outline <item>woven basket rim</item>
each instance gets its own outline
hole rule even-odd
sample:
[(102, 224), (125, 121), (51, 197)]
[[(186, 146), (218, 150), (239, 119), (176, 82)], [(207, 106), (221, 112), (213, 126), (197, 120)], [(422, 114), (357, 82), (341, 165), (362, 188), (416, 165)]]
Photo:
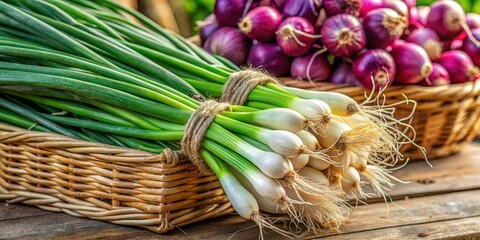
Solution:
[[(69, 149), (70, 152), (81, 154), (94, 154), (98, 160), (101, 160), (107, 163), (112, 163), (116, 164), (123, 163), (132, 163), (134, 162), (140, 164), (146, 163), (150, 164), (157, 163), (173, 163), (167, 159), (164, 153), (156, 154), (141, 150), (131, 148), (115, 146), (101, 143), (88, 141), (50, 132), (42, 132), (30, 130), (14, 126), (8, 124), (0, 123), (0, 142), (5, 143), (18, 141), (16, 135), (22, 138), (21, 140), (32, 144), (32, 146), (55, 148), (62, 148)], [(43, 141), (48, 139), (47, 144)]]
[[(438, 100), (439, 98), (443, 100), (455, 100), (465, 98), (478, 96), (480, 93), (480, 79), (475, 81), (463, 83), (440, 86), (428, 87), (417, 85), (393, 85), (388, 87), (383, 93), (388, 97), (396, 97), (406, 95), (409, 99), (426, 101), (430, 98), (432, 100)], [(311, 82), (283, 77), (279, 78), (282, 82), (282, 83), (288, 86), (298, 87), (304, 89), (316, 90), (320, 88), (325, 91), (332, 90), (340, 91), (344, 93), (351, 93), (355, 95), (363, 95), (363, 93), (369, 93), (370, 91), (364, 87), (345, 84), (336, 84), (328, 82)]]

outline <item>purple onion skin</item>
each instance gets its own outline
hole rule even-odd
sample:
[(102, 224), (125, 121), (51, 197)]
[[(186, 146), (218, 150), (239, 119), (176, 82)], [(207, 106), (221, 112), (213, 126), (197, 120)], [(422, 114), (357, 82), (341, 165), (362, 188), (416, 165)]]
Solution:
[(475, 80), (479, 77), (479, 73), (478, 69), (474, 66), (472, 61), (469, 56), (465, 53), (461, 51), (457, 50), (445, 51), (439, 58), (438, 58), (436, 62), (444, 67), (448, 73), (450, 77), (452, 83), (462, 83)]
[(368, 50), (364, 52), (354, 61), (353, 66), (353, 73), (356, 79), (366, 88), (370, 90), (374, 89), (374, 85), (373, 82), (375, 82), (375, 90), (379, 90), (389, 86), (393, 83), (396, 72), (396, 67), (393, 58), (385, 50), (379, 49), (373, 50)]
[(409, 8), (407, 6), (403, 1), (399, 0), (378, 0), (366, 1), (364, 0), (363, 3), (362, 7), (360, 10), (360, 16), (366, 16), (370, 11), (381, 8), (388, 8), (394, 10), (400, 14), (401, 15), (407, 17), (409, 12)]
[(423, 25), (419, 22), (418, 17), (418, 13), (417, 8), (411, 8), (410, 10), (409, 8), (408, 23), (407, 29), (406, 29), (402, 38), (406, 38), (410, 33), (420, 28), (423, 28)]
[(258, 67), (262, 68), (271, 74), (277, 77), (285, 76), (289, 73), (290, 67), (292, 61), (291, 58), (284, 54), (281, 49), (277, 44), (273, 43), (256, 43), (250, 50), (248, 58), (248, 65), (252, 65), (254, 67)]
[(255, 0), (258, 2), (256, 2), (258, 6), (256, 7), (263, 6), (272, 6), (272, 1), (270, 0)]
[(419, 85), (424, 86), (439, 86), (448, 85), (451, 83), (449, 75), (447, 71), (444, 67), (439, 64), (433, 62), (432, 67), (432, 71), (430, 75), (424, 80), (419, 83)]
[(370, 11), (374, 9), (381, 8), (383, 5), (383, 0), (363, 0), (362, 3), (362, 5), (360, 9), (360, 16), (364, 16)]
[[(314, 25), (313, 24), (316, 33), (318, 33), (320, 32), (322, 27), (324, 23), (328, 18), (328, 16), (324, 8), (322, 8), (319, 13), (319, 18), (318, 16), (317, 20)], [(321, 40), (321, 38), (318, 39)]]
[(215, 31), (219, 29), (219, 26), (214, 15), (213, 14), (209, 16), (203, 21), (198, 24), (200, 28), (199, 33), (200, 38), (202, 43), (204, 43), (208, 37), (210, 37)]
[(442, 51), (442, 44), (440, 39), (437, 34), (433, 30), (426, 28), (420, 28), (410, 33), (406, 40), (408, 42), (414, 43), (422, 47), (426, 51), (428, 55), (431, 60), (434, 60), (440, 56)]
[(284, 3), (285, 5), (285, 0), (270, 0), (271, 4), (271, 6), (276, 8), (277, 10), (282, 11), (283, 11)]
[(256, 40), (262, 42), (266, 42), (271, 40), (275, 38), (275, 33), (282, 21), (282, 17), (280, 13), (275, 8), (266, 6), (261, 6), (252, 10), (248, 13), (246, 15), (238, 25), (241, 31), (247, 35), (251, 39)]
[(331, 16), (344, 13), (356, 16), (358, 17), (360, 13), (360, 10), (362, 6), (362, 0), (323, 0), (323, 2), (322, 6), (325, 10), (328, 16)]
[(427, 19), (430, 12), (430, 7), (426, 6), (418, 6), (417, 8), (416, 6), (417, 12), (418, 19), (417, 17), (417, 19), (420, 24), (422, 24), (422, 26), (426, 26), (427, 22)]
[[(406, 43), (407, 42), (401, 39), (399, 39), (395, 41), (389, 48), (393, 48)], [(388, 51), (391, 51), (391, 49), (388, 49)]]
[(286, 0), (284, 3), (283, 10), (283, 14), (284, 18), (297, 16), (295, 17), (301, 17), (307, 19), (310, 23), (314, 24), (318, 17), (318, 14), (320, 10), (322, 4), (322, 0)]
[[(468, 55), (476, 66), (480, 66), (480, 46), (478, 46), (468, 37), (463, 40), (463, 43), (460, 49)], [(478, 41), (480, 41), (480, 28), (478, 28), (472, 30), (472, 34), (474, 38)]]
[(346, 63), (341, 63), (340, 65), (335, 68), (335, 70), (331, 76), (329, 81), (335, 84), (346, 84), (355, 86), (359, 86), (361, 85), (356, 79), (353, 73), (352, 67), (350, 64)]
[(463, 45), (463, 41), (461, 40), (454, 40), (451, 42), (450, 49), (451, 50), (459, 50), (461, 49)]
[(224, 27), (219, 29), (208, 38), (203, 46), (205, 50), (213, 54), (216, 54), (224, 57), (228, 59), (237, 65), (241, 65), (245, 63), (247, 57), (249, 45), (249, 40), (242, 32), (235, 28), (229, 27)]
[[(330, 73), (330, 66), (326, 56), (322, 55), (322, 54), (315, 56), (315, 53), (310, 53), (300, 57), (295, 58), (291, 66), (290, 73), (292, 77), (296, 79), (307, 80), (315, 82), (320, 82), (327, 81), (329, 77)], [(308, 67), (310, 60), (312, 63), (309, 70)]]
[(308, 52), (311, 48), (316, 39), (297, 32), (299, 31), (310, 35), (314, 35), (314, 29), (311, 23), (304, 18), (298, 17), (289, 17), (283, 21), (280, 25), (278, 29), (276, 38), (277, 42), (281, 48), (284, 53), (289, 56), (295, 57), (300, 56)]
[(236, 27), (243, 15), (248, 1), (246, 0), (216, 0), (214, 7), (214, 13), (218, 22), (220, 26), (225, 26)]
[(466, 20), (467, 26), (471, 29), (473, 29), (480, 28), (480, 15), (476, 13), (467, 13), (466, 16)]
[(432, 64), (425, 50), (419, 46), (415, 44), (401, 41), (397, 41), (392, 45), (392, 49), (390, 53), (393, 58), (395, 62), (396, 67), (398, 70), (395, 77), (395, 82), (403, 84), (415, 84), (423, 80), (431, 73), (432, 69)]
[(442, 43), (442, 52), (448, 51), (453, 49), (451, 48), (453, 47), (451, 47), (454, 40), (452, 39), (448, 39), (450, 40), (443, 40)]
[(385, 0), (383, 4), (382, 8), (388, 8), (394, 10), (401, 15), (405, 17), (407, 17), (409, 14), (409, 9), (405, 2), (398, 0)]
[(410, 9), (416, 6), (416, 0), (402, 0), (402, 2), (404, 2), (408, 8), (409, 9)]
[(432, 4), (431, 8), (426, 21), (426, 27), (430, 28), (436, 32), (442, 39), (447, 40), (452, 39), (458, 35), (463, 31), (462, 23), (464, 25), (466, 16), (462, 8), (459, 4), (454, 1), (448, 0), (439, 0)]
[(365, 47), (366, 41), (365, 33), (359, 20), (355, 17), (351, 15), (347, 14), (339, 14), (331, 17), (326, 20), (323, 25), (321, 30), (322, 40), (323, 43), (331, 54), (338, 57), (351, 57), (353, 56)]
[(383, 49), (389, 46), (398, 39), (403, 33), (407, 25), (406, 22), (406, 17), (402, 16), (394, 10), (386, 8), (381, 8), (370, 11), (363, 19), (363, 26), (365, 33), (367, 37), (367, 42), (366, 44), (367, 48), (372, 49), (380, 48)]

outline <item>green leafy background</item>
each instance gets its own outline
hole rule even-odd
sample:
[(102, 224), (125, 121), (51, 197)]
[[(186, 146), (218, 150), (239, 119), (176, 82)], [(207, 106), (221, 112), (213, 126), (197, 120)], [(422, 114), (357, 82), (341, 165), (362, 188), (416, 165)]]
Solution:
[(213, 7), (215, 3), (215, 0), (184, 0), (183, 3), (184, 8), (187, 13), (192, 17), (192, 26), (194, 26), (194, 33), (197, 33), (198, 29), (198, 28), (195, 23), (196, 21), (205, 19), (205, 18), (213, 12)]
[[(480, 13), (480, 1), (476, 0), (456, 0), (465, 10), (467, 12), (475, 12)], [(417, 0), (417, 5), (431, 5), (436, 0)]]

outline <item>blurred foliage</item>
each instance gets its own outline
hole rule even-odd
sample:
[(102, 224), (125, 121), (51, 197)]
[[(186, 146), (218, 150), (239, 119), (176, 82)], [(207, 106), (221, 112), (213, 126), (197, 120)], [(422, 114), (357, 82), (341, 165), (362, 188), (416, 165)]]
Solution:
[(205, 18), (213, 12), (213, 7), (215, 3), (215, 0), (183, 0), (183, 5), (186, 12), (191, 16), (192, 22), (192, 26), (194, 26), (194, 33), (197, 33), (198, 29), (198, 28), (195, 23), (196, 21), (205, 19)]
[[(454, 0), (457, 2), (461, 5), (466, 12), (475, 12), (480, 13), (480, 1), (478, 0)], [(436, 0), (417, 0), (417, 5), (431, 5)]]

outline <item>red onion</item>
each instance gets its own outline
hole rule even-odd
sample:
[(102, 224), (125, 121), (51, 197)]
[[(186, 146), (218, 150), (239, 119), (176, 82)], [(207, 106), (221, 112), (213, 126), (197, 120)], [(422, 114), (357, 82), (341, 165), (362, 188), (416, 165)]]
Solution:
[(368, 1), (363, 1), (363, 5), (366, 7), (362, 7), (360, 11), (360, 15), (363, 16), (367, 15), (370, 11), (381, 8), (388, 8), (394, 10), (401, 15), (407, 17), (409, 12), (409, 10), (406, 4), (400, 0), (382, 0), (378, 1), (376, 0), (370, 1), (366, 0)]
[(410, 9), (416, 6), (416, 0), (402, 0), (406, 5), (408, 8), (409, 9)]
[(248, 0), (216, 0), (214, 7), (214, 13), (218, 22), (220, 26), (225, 26), (236, 27), (238, 23), (246, 11), (245, 10)]
[(213, 15), (208, 16), (205, 20), (197, 22), (197, 24), (200, 28), (199, 33), (200, 38), (202, 43), (204, 43), (208, 37), (212, 35), (217, 29), (218, 31), (219, 26), (216, 20), (215, 15), (211, 14)]
[(371, 49), (378, 48), (385, 48), (389, 46), (402, 35), (406, 27), (406, 17), (402, 16), (394, 10), (386, 8), (381, 8), (370, 11), (363, 19), (363, 26), (365, 33), (367, 37), (367, 42), (366, 46)]
[(409, 9), (409, 23), (408, 28), (405, 34), (408, 35), (415, 30), (424, 27), (426, 23), (426, 19), (429, 13), (430, 9), (430, 7), (426, 6), (420, 6), (418, 7), (414, 7)]
[(285, 3), (285, 0), (270, 0), (271, 4), (271, 6), (276, 8), (277, 10), (282, 11)]
[(332, 55), (340, 57), (351, 57), (364, 48), (366, 40), (364, 31), (359, 20), (355, 17), (351, 15), (347, 14), (338, 14), (327, 19), (324, 23), (321, 30), (322, 41)]
[(406, 41), (409, 42), (414, 43), (424, 48), (428, 55), (431, 60), (434, 60), (440, 56), (442, 51), (442, 44), (439, 37), (438, 36), (433, 30), (426, 28), (421, 28), (414, 31), (407, 37)]
[(362, 0), (323, 0), (323, 4), (322, 5), (328, 15), (331, 16), (343, 13), (345, 13), (356, 16), (359, 16), (359, 12), (362, 5)]
[(467, 13), (466, 16), (466, 22), (467, 26), (471, 29), (480, 28), (480, 15), (476, 13)]
[(332, 75), (329, 81), (335, 84), (345, 84), (357, 86), (361, 85), (356, 79), (353, 73), (352, 67), (350, 64), (346, 63), (341, 63), (335, 70)]
[(417, 12), (418, 19), (417, 17), (418, 22), (424, 26), (426, 26), (427, 20), (427, 18), (430, 12), (430, 7), (426, 6), (418, 6), (417, 8), (416, 6)]
[(373, 50), (368, 50), (361, 54), (360, 57), (355, 60), (353, 64), (353, 73), (356, 79), (367, 89), (372, 90), (375, 83), (375, 91), (389, 86), (393, 83), (396, 71), (396, 67), (393, 58), (385, 50), (379, 49)]
[(324, 8), (320, 9), (319, 15), (314, 25), (315, 32), (320, 32), (321, 30), (321, 28), (326, 20), (328, 19), (328, 16)]
[(407, 28), (404, 33), (404, 37), (408, 36), (411, 32), (415, 31), (416, 29), (423, 28), (423, 25), (420, 23), (418, 17), (419, 19), (417, 8), (412, 8), (410, 9), (409, 10), (408, 20), (408, 24)]
[(293, 16), (301, 17), (307, 19), (310, 23), (314, 24), (317, 18), (322, 4), (322, 0), (286, 0), (283, 7), (283, 15), (285, 18), (288, 17), (295, 17)]
[(299, 57), (295, 58), (291, 66), (290, 72), (292, 77), (296, 79), (308, 80), (315, 82), (319, 82), (328, 80), (330, 73), (330, 66), (326, 56), (318, 53), (312, 53)]
[(442, 52), (451, 50), (451, 46), (453, 41), (453, 39), (448, 39), (450, 40), (443, 40), (442, 43)]
[(436, 62), (444, 67), (449, 74), (452, 83), (462, 83), (475, 80), (479, 77), (479, 69), (473, 65), (472, 61), (467, 54), (461, 51), (457, 50), (452, 50), (443, 53), (437, 60)]
[(432, 71), (430, 75), (424, 80), (419, 83), (419, 85), (424, 86), (441, 86), (450, 84), (450, 78), (448, 73), (446, 69), (439, 64), (433, 62), (432, 67)]
[(275, 37), (275, 33), (277, 29), (282, 21), (282, 17), (280, 13), (275, 8), (266, 6), (262, 6), (254, 9), (247, 14), (238, 25), (241, 31), (246, 34), (250, 38), (262, 42), (266, 42), (271, 40)]
[(463, 44), (463, 40), (458, 40), (456, 39), (452, 41), (450, 45), (450, 50), (460, 50), (462, 48)]
[(364, 16), (370, 11), (374, 9), (377, 9), (382, 7), (383, 5), (383, 0), (363, 0), (362, 3), (362, 5), (360, 9), (360, 16)]
[(382, 8), (388, 8), (394, 10), (402, 16), (407, 17), (409, 14), (409, 9), (405, 2), (398, 0), (384, 0)]
[(248, 64), (253, 66), (262, 68), (271, 74), (278, 77), (287, 75), (290, 69), (291, 58), (285, 55), (277, 44), (273, 43), (256, 43), (250, 50), (248, 58)]
[(313, 26), (305, 18), (297, 17), (289, 17), (282, 22), (279, 27), (276, 38), (277, 42), (280, 46), (283, 52), (288, 55), (295, 57), (300, 56), (308, 52), (311, 48), (316, 39), (315, 39)]
[[(254, 0), (257, 6), (255, 7), (264, 6), (272, 6), (272, 1), (270, 0)], [(253, 7), (249, 8), (252, 9), (253, 9)], [(248, 0), (251, 1), (253, 0)], [(252, 5), (254, 5), (253, 3)]]
[(399, 71), (396, 72), (395, 81), (396, 82), (407, 84), (414, 84), (419, 82), (426, 78), (430, 74), (432, 70), (432, 64), (427, 54), (424, 49), (419, 46), (415, 44), (406, 42), (396, 41), (392, 46), (391, 54), (395, 62), (396, 67)]
[(235, 28), (229, 27), (224, 27), (219, 29), (208, 38), (203, 46), (208, 52), (222, 56), (228, 59), (237, 65), (245, 63), (247, 56), (249, 45), (248, 39), (242, 32)]
[(399, 39), (397, 40), (390, 46), (385, 50), (390, 51), (391, 51), (391, 49), (396, 47), (398, 46), (406, 43), (407, 42), (401, 39)]
[(462, 8), (459, 4), (454, 1), (448, 0), (439, 0), (432, 4), (430, 12), (427, 18), (426, 26), (432, 29), (437, 32), (439, 36), (443, 39), (452, 39), (463, 31), (465, 24), (465, 20), (466, 16)]
[[(469, 38), (465, 38), (461, 47), (460, 50), (464, 51), (471, 59), (476, 66), (480, 66), (480, 46)], [(480, 28), (478, 28), (472, 30), (473, 37), (478, 41), (480, 41)]]

